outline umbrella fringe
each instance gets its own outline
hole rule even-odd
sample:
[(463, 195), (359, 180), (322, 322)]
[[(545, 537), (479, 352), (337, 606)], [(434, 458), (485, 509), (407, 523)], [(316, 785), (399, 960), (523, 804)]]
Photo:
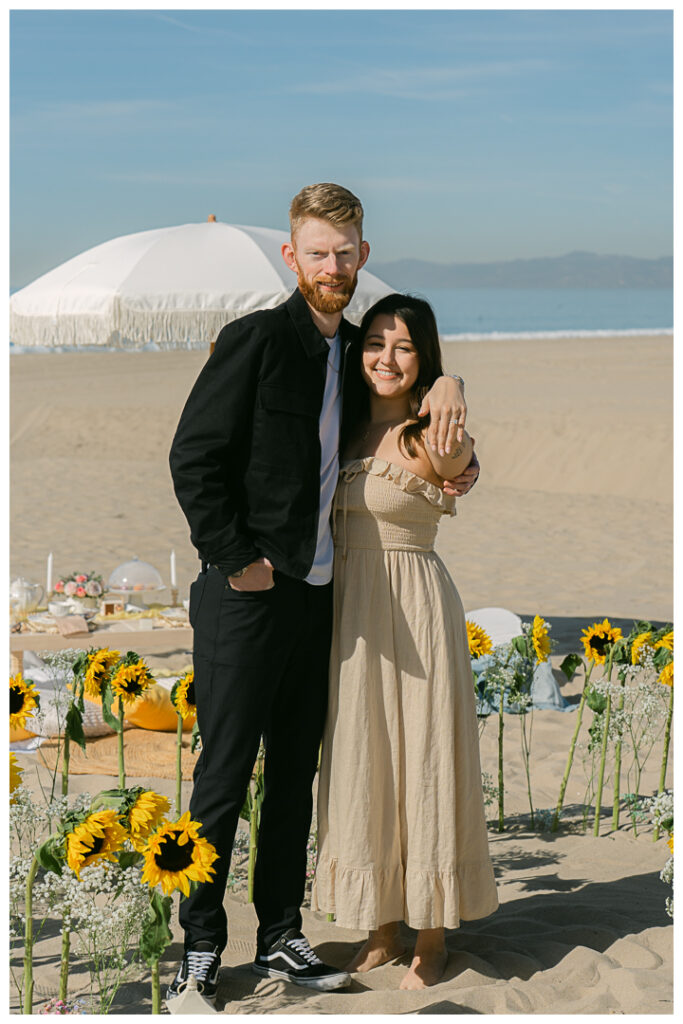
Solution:
[(207, 348), (225, 324), (239, 318), (252, 310), (230, 312), (215, 310), (199, 311), (141, 312), (119, 307), (118, 316), (77, 314), (53, 316), (26, 316), (10, 311), (10, 340), (14, 346), (79, 347), (92, 346), (133, 350), (153, 345), (163, 349), (186, 349)]

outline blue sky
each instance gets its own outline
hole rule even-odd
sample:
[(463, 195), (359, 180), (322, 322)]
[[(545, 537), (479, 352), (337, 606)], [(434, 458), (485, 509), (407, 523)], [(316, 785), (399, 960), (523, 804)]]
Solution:
[(373, 262), (412, 256), (444, 262), (558, 255), (576, 249), (650, 257), (672, 254), (672, 11), (314, 10), (258, 11), (14, 11), (11, 15), (11, 286), (15, 288), (85, 248), (115, 236), (154, 227), (204, 220), (210, 212), (225, 222), (286, 228), (289, 199), (306, 183), (331, 180), (349, 186), (364, 202)]

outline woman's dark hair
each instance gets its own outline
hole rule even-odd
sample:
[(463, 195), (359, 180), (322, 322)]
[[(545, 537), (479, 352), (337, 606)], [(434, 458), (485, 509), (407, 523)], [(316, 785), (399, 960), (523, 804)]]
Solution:
[[(435, 381), (443, 372), (437, 326), (433, 310), (427, 301), (410, 295), (394, 293), (384, 297), (367, 310), (360, 325), (360, 339), (357, 353), (350, 359), (347, 371), (349, 377), (347, 396), (345, 403), (345, 427), (342, 447), (352, 430), (361, 422), (369, 418), (369, 390), (361, 374), (362, 351), (364, 340), (374, 319), (382, 315), (393, 315), (405, 325), (418, 355), (419, 365), (418, 377), (409, 395), (411, 418), (418, 420), (417, 413), (424, 397)], [(416, 457), (422, 434), (429, 421), (428, 416), (403, 428), (398, 442), (410, 456)]]

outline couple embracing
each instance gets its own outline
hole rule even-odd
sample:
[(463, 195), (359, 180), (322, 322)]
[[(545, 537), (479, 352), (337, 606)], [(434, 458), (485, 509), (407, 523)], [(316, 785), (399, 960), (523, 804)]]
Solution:
[[(455, 586), (433, 548), (438, 522), (477, 479), (478, 464), (464, 426), (466, 413), (462, 378), (443, 375), (436, 322), (426, 301), (390, 294), (370, 308), (358, 329), (342, 317), (370, 251), (362, 235), (362, 203), (336, 184), (304, 187), (290, 206), (291, 241), (281, 251), (299, 286), (283, 305), (245, 316), (224, 328), (184, 407), (170, 456), (174, 487), (203, 566), (190, 594), (197, 713), (202, 745), (189, 810), (219, 854), (216, 876), (180, 904), (186, 951), (167, 995), (175, 996), (193, 973), (207, 998), (215, 1001), (221, 953), (228, 942), (223, 900), (237, 822), (262, 737), (267, 754), (253, 897), (259, 923), (254, 971), (322, 991), (346, 987), (353, 971), (366, 971), (402, 954), (400, 921), (419, 931), (403, 988), (421, 988), (440, 980), (446, 961), (444, 930), (491, 913), (498, 907), (484, 818), (473, 688), (463, 610)], [(318, 857), (312, 908), (334, 913), (339, 926), (369, 930), (369, 939), (344, 970), (321, 962), (301, 931), (307, 844), (321, 737), (323, 742), (318, 791)]]

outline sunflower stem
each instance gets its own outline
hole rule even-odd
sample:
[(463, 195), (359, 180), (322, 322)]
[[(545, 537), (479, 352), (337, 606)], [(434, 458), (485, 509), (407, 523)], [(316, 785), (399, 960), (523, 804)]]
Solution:
[(60, 974), (59, 989), (59, 999), (65, 1002), (67, 999), (68, 985), (70, 947), (70, 930), (65, 921), (63, 921)]
[(33, 921), (32, 917), (33, 899), (33, 887), (39, 864), (34, 855), (27, 878), (25, 894), (25, 922), (24, 945), (24, 971), (25, 993), (23, 1014), (32, 1014), (33, 986)]
[(586, 700), (588, 686), (594, 663), (591, 659), (585, 680), (577, 712), (577, 719), (569, 750), (568, 758), (560, 789), (557, 805), (554, 814), (551, 826), (551, 831), (556, 832), (559, 825), (559, 820), (563, 805), (566, 790), (573, 762), (577, 741), (581, 726), (583, 712)]
[(504, 680), (501, 679), (499, 690), (499, 719), (498, 742), (498, 832), (504, 831), (504, 786), (503, 755), (504, 749), (503, 744), (504, 716)]
[[(530, 751), (526, 731), (526, 712), (520, 713), (520, 721), (522, 745), (527, 784), (527, 788), (530, 811), (530, 822), (532, 830), (535, 828), (535, 824), (533, 803), (530, 774)], [(533, 716), (533, 706), (530, 714)]]
[(256, 800), (254, 795), (252, 795), (252, 800), (250, 818), (249, 857), (248, 862), (248, 902), (253, 903), (254, 889), (254, 876), (257, 850), (258, 836), (258, 816)]
[(155, 959), (150, 962), (151, 978), (152, 1000), (152, 1014), (161, 1014), (161, 997), (160, 990), (159, 967), (159, 959)]
[(61, 788), (62, 796), (68, 796), (69, 782), (68, 777), (69, 773), (70, 753), (70, 738), (67, 730), (66, 732), (65, 730), (64, 739), (62, 771), (62, 786)]
[[(622, 739), (620, 734), (615, 746), (614, 769), (614, 788), (613, 809), (612, 830), (615, 831), (619, 828), (620, 804), (620, 779), (622, 747)], [(618, 712), (622, 711), (625, 703), (625, 694), (623, 690), (625, 686), (625, 678), (621, 679), (622, 692), (619, 697), (617, 708)]]
[(119, 789), (125, 789), (124, 742), (123, 744), (124, 722), (124, 707), (122, 698), (118, 697), (118, 765)]
[[(604, 713), (604, 732), (602, 740), (600, 764), (598, 779), (598, 786), (596, 796), (594, 826), (594, 837), (599, 835), (600, 824), (601, 804), (605, 770), (611, 712), (611, 693), (608, 691), (606, 707)], [(612, 643), (607, 658), (607, 678), (608, 684), (611, 680), (612, 668), (614, 650), (614, 646)]]
[(182, 744), (183, 722), (182, 716), (178, 714), (176, 741), (176, 817), (180, 818), (181, 814), (182, 786)]
[[(670, 742), (674, 697), (673, 685), (672, 684), (665, 728), (663, 754), (657, 796), (661, 795), (664, 790), (668, 760)], [(653, 836), (653, 841), (658, 840), (660, 831), (659, 824), (656, 824)]]

